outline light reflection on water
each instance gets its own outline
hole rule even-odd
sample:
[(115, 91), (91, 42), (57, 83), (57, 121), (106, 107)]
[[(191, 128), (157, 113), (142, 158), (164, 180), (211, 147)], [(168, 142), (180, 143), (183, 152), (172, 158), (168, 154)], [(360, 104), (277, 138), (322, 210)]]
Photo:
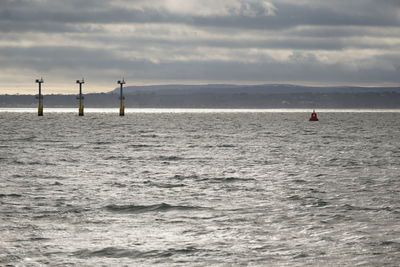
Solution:
[(395, 266), (400, 260), (400, 234), (398, 226), (400, 219), (400, 113), (346, 112), (321, 114), (319, 123), (308, 123), (309, 111), (249, 113), (230, 110), (226, 113), (213, 110), (147, 110), (119, 119), (117, 109), (108, 109), (110, 113), (96, 112), (79, 119), (76, 109), (55, 109), (56, 112), (42, 118), (32, 114), (1, 112), (0, 118), (0, 266), (64, 266), (202, 266), (206, 265), (251, 266)]

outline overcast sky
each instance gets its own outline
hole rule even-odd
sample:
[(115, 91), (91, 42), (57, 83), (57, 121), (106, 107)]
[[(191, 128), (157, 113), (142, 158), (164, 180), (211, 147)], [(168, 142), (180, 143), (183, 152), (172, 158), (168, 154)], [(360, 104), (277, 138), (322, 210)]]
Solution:
[(400, 85), (400, 0), (190, 0), (0, 0), (0, 93), (36, 93), (35, 79), (43, 76), (45, 93), (76, 93), (78, 87), (74, 80), (86, 77), (85, 90), (93, 92), (108, 91), (117, 86), (116, 81), (124, 76), (129, 85), (177, 83), (192, 84), (219, 83), (243, 83), (248, 84), (271, 83), (287, 83), (319, 85), (371, 85), (369, 86)]

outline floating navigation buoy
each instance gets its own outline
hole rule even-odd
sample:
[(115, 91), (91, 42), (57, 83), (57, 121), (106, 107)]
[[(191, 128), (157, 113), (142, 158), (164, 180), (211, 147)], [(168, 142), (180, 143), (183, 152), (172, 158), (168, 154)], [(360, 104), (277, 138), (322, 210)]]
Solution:
[(314, 109), (309, 120), (310, 121), (319, 121), (318, 116), (317, 118), (317, 114)]

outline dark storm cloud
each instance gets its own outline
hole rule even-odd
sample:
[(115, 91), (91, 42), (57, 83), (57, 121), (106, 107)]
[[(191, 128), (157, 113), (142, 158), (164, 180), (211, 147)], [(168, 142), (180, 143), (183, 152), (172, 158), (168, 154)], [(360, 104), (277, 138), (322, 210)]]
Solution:
[(0, 69), (10, 77), (22, 74), (12, 74), (13, 70), (24, 69), (28, 75), (59, 70), (60, 80), (77, 72), (97, 74), (102, 79), (113, 77), (118, 73), (126, 73), (136, 80), (150, 81), (222, 81), (306, 82), (327, 83), (337, 82), (352, 83), (397, 83), (400, 63), (400, 2), (396, 0), (339, 0), (335, 1), (315, 0), (225, 0), (200, 2), (193, 0), (114, 0), (110, 1), (102, 0), (0, 0)]

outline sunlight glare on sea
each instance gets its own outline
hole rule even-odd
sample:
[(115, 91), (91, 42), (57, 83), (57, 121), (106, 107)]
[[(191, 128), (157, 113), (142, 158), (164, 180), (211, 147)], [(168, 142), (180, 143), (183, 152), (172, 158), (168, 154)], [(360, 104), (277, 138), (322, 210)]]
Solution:
[(117, 109), (87, 109), (84, 117), (77, 117), (77, 109), (45, 109), (45, 117), (37, 117), (35, 109), (0, 109), (0, 266), (68, 265), (79, 266), (136, 266), (140, 265), (159, 266), (249, 265), (254, 266), (396, 266), (400, 260), (400, 178), (400, 111), (386, 110), (319, 110), (319, 122), (308, 122), (310, 110), (203, 110), (181, 109), (128, 109), (126, 117), (119, 117)]

